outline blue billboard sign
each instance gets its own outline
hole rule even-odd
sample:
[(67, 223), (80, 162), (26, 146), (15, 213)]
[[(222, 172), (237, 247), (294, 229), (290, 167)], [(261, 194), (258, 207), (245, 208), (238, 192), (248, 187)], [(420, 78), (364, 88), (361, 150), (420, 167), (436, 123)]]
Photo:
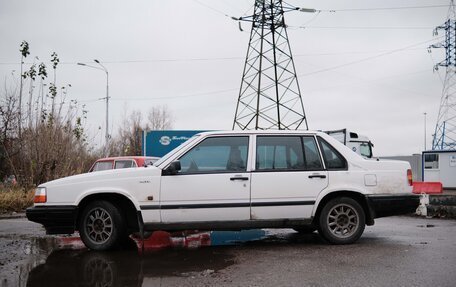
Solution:
[(143, 131), (142, 143), (143, 155), (146, 156), (150, 156), (161, 157), (180, 145), (196, 134), (205, 131), (197, 130), (163, 130), (157, 131)]

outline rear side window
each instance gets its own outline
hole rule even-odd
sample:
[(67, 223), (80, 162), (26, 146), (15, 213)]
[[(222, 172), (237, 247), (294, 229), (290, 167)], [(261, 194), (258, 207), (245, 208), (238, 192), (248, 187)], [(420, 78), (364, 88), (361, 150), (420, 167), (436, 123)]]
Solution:
[(272, 136), (257, 136), (256, 163), (256, 170), (299, 170), (303, 171), (308, 170), (322, 170), (323, 166), (319, 151), (314, 137), (288, 136), (286, 137), (282, 136), (278, 137)]
[(115, 162), (115, 167), (113, 168), (117, 169), (128, 168), (135, 167), (136, 166), (132, 160), (119, 160)]
[(347, 169), (348, 166), (346, 161), (344, 157), (333, 147), (331, 145), (321, 138), (319, 138), (319, 142), (322, 152), (327, 170), (343, 170)]
[(309, 170), (321, 170), (323, 167), (320, 156), (314, 137), (303, 137), (304, 152), (306, 169)]
[(257, 136), (256, 163), (256, 170), (302, 170), (305, 168), (302, 144), (300, 137), (287, 137), (261, 136)]
[(104, 161), (100, 162), (97, 162), (94, 167), (93, 170), (94, 171), (99, 171), (108, 170), (112, 169), (113, 162), (111, 161)]

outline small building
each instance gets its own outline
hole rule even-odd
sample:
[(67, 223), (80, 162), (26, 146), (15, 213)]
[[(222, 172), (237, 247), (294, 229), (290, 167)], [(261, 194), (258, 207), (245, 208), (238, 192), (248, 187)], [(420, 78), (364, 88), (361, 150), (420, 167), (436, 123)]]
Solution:
[(450, 189), (456, 189), (456, 150), (433, 150), (429, 151), (423, 151), (422, 162), (423, 170), (422, 168), (423, 181), (430, 182), (442, 182), (443, 188)]

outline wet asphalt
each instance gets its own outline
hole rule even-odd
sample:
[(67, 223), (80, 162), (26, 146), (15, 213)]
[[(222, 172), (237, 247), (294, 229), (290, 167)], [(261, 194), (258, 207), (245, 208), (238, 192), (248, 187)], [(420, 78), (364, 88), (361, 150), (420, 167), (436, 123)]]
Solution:
[(430, 219), (415, 217), (391, 217), (376, 220), (376, 225), (366, 228), (364, 234), (356, 244), (341, 246), (329, 245), (320, 238), (317, 232), (309, 235), (301, 235), (290, 229), (270, 230), (260, 230), (244, 232), (171, 234), (163, 245), (163, 240), (156, 240), (147, 246), (144, 252), (139, 251), (133, 241), (130, 247), (110, 252), (96, 252), (85, 249), (76, 237), (46, 236), (41, 226), (23, 219), (0, 219), (0, 286), (235, 286), (456, 286), (456, 220)]

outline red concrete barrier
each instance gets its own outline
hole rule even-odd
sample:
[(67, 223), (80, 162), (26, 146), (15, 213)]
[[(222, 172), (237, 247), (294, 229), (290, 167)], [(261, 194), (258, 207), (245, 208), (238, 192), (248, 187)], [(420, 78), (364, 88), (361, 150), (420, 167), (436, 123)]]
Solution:
[(441, 194), (443, 191), (443, 186), (441, 182), (413, 182), (413, 193), (418, 194), (423, 194), (421, 193), (430, 194)]

